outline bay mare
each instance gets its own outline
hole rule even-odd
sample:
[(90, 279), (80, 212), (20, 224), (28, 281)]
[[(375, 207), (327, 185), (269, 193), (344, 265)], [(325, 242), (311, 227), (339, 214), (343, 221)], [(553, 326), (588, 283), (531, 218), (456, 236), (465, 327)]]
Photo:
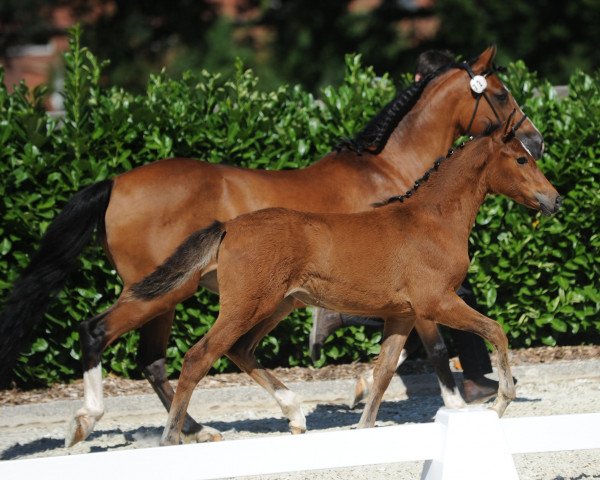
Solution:
[[(171, 308), (196, 290), (203, 276), (216, 271), (221, 307), (217, 320), (205, 336), (188, 350), (161, 442), (165, 445), (178, 444), (188, 404), (195, 387), (218, 358), (225, 354), (244, 368), (260, 384), (265, 372), (254, 359), (254, 349), (263, 336), (292, 311), (296, 300), (346, 313), (384, 318), (383, 344), (374, 371), (374, 383), (359, 424), (360, 428), (374, 426), (381, 398), (391, 379), (406, 338), (417, 321), (441, 324), (479, 334), (496, 348), (498, 353), (499, 393), (492, 407), (500, 417), (516, 394), (507, 357), (508, 342), (501, 325), (472, 309), (455, 293), (465, 276), (469, 265), (468, 238), (480, 206), (488, 194), (503, 194), (526, 206), (550, 215), (559, 209), (561, 201), (558, 193), (538, 168), (532, 155), (515, 136), (508, 121), (505, 128), (471, 142), (446, 161), (439, 160), (406, 194), (390, 198), (374, 211), (351, 214), (320, 214), (273, 208), (244, 215), (225, 223), (215, 222), (212, 226), (194, 233), (157, 270), (125, 292), (114, 306), (89, 322), (109, 328), (133, 316), (150, 318)], [(283, 384), (271, 391), (267, 381), (265, 387), (285, 408), (292, 428), (301, 429), (306, 425), (301, 408)]]
[[(33, 256), (30, 264), (16, 283), (0, 320), (0, 379), (6, 380), (22, 343), (42, 317), (52, 295), (63, 286), (73, 260), (91, 240), (96, 225), (108, 257), (123, 281), (125, 291), (162, 263), (191, 232), (211, 224), (215, 219), (223, 221), (244, 213), (267, 207), (278, 206), (317, 212), (354, 212), (370, 209), (372, 203), (404, 190), (425, 171), (431, 159), (445, 153), (459, 135), (466, 133), (478, 134), (491, 124), (505, 119), (518, 105), (497, 76), (493, 63), (494, 47), (486, 49), (472, 64), (456, 64), (408, 88), (387, 105), (354, 139), (306, 169), (283, 171), (250, 170), (186, 159), (167, 159), (137, 168), (113, 179), (95, 184), (76, 194), (49, 227), (39, 249)], [(91, 331), (83, 324), (81, 331), (84, 366), (85, 405), (76, 415), (75, 424), (66, 444), (75, 443), (88, 435), (103, 412), (100, 354), (108, 345), (127, 331), (141, 329), (137, 362), (167, 409), (174, 395), (166, 376), (165, 353), (175, 312), (175, 308), (150, 318), (133, 316), (108, 329), (101, 326)], [(446, 361), (438, 359), (435, 364), (445, 395), (445, 402), (461, 401)], [(540, 155), (543, 147), (542, 137), (531, 122), (527, 120), (517, 135), (534, 154)], [(430, 352), (442, 340), (433, 324), (417, 321), (416, 328)], [(183, 429), (199, 441), (218, 438), (218, 432), (198, 424), (188, 416)], [(488, 83), (483, 97), (469, 88), (471, 74), (485, 75)], [(202, 278), (202, 286), (217, 290), (216, 276), (212, 274)], [(263, 379), (273, 389), (281, 383), (266, 373)]]

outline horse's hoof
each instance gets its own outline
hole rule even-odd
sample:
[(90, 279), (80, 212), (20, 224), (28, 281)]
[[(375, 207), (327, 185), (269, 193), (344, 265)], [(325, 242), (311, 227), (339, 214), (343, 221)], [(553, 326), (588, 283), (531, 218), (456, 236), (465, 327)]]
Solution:
[(213, 428), (206, 426), (200, 425), (200, 429), (194, 432), (187, 433), (183, 433), (184, 443), (199, 443), (214, 442), (221, 441), (223, 438), (222, 434), (217, 430)]
[(353, 398), (349, 404), (349, 408), (353, 409), (365, 399), (368, 395), (369, 391), (369, 387), (368, 383), (362, 375), (357, 381), (355, 388), (354, 394)]
[(77, 415), (70, 422), (65, 439), (65, 447), (68, 448), (86, 439), (94, 429), (96, 420), (94, 418), (87, 415)]

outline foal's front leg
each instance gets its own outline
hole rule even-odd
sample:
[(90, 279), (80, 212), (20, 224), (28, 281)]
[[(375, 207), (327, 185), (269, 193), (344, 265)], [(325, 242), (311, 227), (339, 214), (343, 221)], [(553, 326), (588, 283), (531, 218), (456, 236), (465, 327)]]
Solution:
[(453, 293), (431, 302), (435, 306), (432, 311), (426, 312), (425, 316), (429, 319), (450, 327), (475, 333), (492, 343), (498, 354), (499, 388), (497, 398), (490, 408), (496, 411), (501, 418), (509, 403), (515, 398), (516, 392), (508, 360), (508, 340), (501, 327), (497, 322), (483, 315), (467, 305), (460, 297)]
[(381, 351), (377, 359), (373, 374), (373, 386), (368, 399), (359, 423), (359, 428), (366, 428), (374, 426), (377, 414), (383, 395), (389, 384), (395, 372), (401, 352), (408, 336), (413, 327), (415, 321), (414, 316), (410, 318), (391, 318), (385, 320), (384, 331), (384, 339), (382, 344)]

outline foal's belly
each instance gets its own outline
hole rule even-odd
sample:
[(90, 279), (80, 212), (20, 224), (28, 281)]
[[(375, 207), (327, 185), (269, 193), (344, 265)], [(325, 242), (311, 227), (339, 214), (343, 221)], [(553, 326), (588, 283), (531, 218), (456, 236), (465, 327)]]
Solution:
[(397, 293), (376, 291), (367, 288), (357, 289), (344, 289), (340, 284), (337, 288), (321, 289), (317, 292), (301, 288), (292, 290), (289, 294), (296, 299), (308, 305), (321, 307), (347, 314), (371, 316), (381, 316), (410, 315), (413, 310), (410, 301), (402, 295)]

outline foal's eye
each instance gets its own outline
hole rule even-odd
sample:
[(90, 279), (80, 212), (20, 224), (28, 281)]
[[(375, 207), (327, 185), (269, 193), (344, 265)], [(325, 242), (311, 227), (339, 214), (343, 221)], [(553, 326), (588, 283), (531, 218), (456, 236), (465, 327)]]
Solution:
[(527, 163), (528, 161), (526, 157), (522, 156), (517, 158), (517, 162), (522, 165)]

